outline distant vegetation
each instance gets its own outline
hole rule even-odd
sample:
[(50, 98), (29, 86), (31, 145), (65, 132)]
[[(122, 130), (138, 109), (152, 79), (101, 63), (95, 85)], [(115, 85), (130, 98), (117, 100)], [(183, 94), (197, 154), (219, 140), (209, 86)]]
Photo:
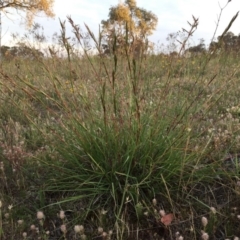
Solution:
[(6, 60), (19, 59), (31, 59), (33, 60), (37, 58), (44, 57), (44, 54), (39, 50), (28, 47), (29, 46), (15, 46), (11, 47), (7, 46), (2, 46), (1, 49), (1, 54), (2, 60)]

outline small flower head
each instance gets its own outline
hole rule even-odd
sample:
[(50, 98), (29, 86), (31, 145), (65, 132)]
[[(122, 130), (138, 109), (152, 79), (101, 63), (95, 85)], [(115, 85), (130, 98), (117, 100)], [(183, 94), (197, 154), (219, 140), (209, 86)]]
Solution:
[(4, 166), (3, 162), (0, 162), (0, 170), (4, 171)]
[(166, 214), (164, 210), (160, 210), (159, 213), (161, 217), (164, 217)]
[(82, 225), (75, 225), (74, 228), (75, 233), (78, 233), (83, 234), (84, 232), (84, 226)]
[(27, 237), (27, 233), (25, 232), (24, 231), (22, 235), (24, 239)]
[(98, 227), (98, 233), (101, 234), (103, 233), (103, 228), (102, 227)]
[(149, 214), (148, 210), (147, 212), (146, 210), (143, 214), (146, 216), (150, 215)]
[(86, 240), (87, 238), (88, 237), (84, 234), (81, 235), (81, 240)]
[(208, 223), (208, 219), (206, 217), (202, 217), (202, 219), (201, 219), (203, 227), (206, 227)]
[(36, 226), (35, 225), (31, 225), (30, 228), (32, 231), (36, 230)]
[(209, 239), (209, 235), (205, 232), (202, 232), (202, 234), (201, 238), (204, 240), (208, 240)]
[(37, 219), (40, 220), (44, 219), (45, 217), (43, 212), (42, 211), (38, 211), (37, 214)]
[(105, 238), (109, 235), (105, 232), (103, 232), (102, 235), (103, 239), (107, 239)]
[(23, 224), (23, 220), (19, 220), (16, 222), (20, 225)]
[(59, 218), (63, 220), (65, 217), (65, 213), (62, 209), (59, 214)]
[(63, 225), (61, 225), (60, 229), (62, 233), (63, 231), (64, 235), (67, 231), (66, 225), (64, 223)]
[(155, 197), (152, 201), (154, 207), (155, 206), (157, 205), (157, 201)]
[(101, 212), (102, 215), (107, 215), (105, 214), (109, 211), (102, 209)]
[(217, 212), (215, 208), (214, 207), (210, 207), (211, 212), (215, 215)]
[(9, 211), (10, 210), (14, 207), (13, 206), (11, 203), (8, 207)]

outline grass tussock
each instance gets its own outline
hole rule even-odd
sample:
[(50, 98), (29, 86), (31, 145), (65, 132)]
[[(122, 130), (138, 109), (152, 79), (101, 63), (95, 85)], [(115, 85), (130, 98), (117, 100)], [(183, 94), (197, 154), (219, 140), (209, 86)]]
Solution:
[[(114, 52), (109, 58), (101, 54), (100, 43), (86, 25), (87, 32), (99, 54), (90, 54), (85, 39), (81, 38), (78, 26), (69, 18), (70, 23), (81, 51), (77, 51), (66, 35), (65, 23), (61, 22), (61, 42), (67, 58), (60, 57), (50, 48), (50, 57), (35, 56), (34, 61), (22, 58), (2, 61), (0, 72), (1, 97), (0, 120), (0, 239), (195, 239), (239, 239), (240, 211), (239, 193), (240, 189), (239, 170), (240, 148), (239, 61), (234, 54), (223, 52), (206, 53), (188, 58), (158, 54), (142, 55), (137, 59), (129, 54), (120, 55)], [(199, 21), (194, 19), (188, 37), (181, 47), (180, 54)]]

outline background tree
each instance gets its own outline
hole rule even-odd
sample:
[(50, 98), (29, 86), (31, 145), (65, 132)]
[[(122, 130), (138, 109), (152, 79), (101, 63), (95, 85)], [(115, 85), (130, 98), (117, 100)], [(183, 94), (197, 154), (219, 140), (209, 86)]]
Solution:
[(200, 39), (200, 43), (198, 45), (192, 46), (187, 49), (186, 48), (185, 54), (189, 54), (188, 53), (192, 56), (198, 55), (206, 52), (206, 47), (204, 41), (204, 39)]
[[(49, 17), (53, 17), (54, 15), (53, 10), (53, 6), (54, 0), (0, 0), (0, 50), (1, 48), (1, 34), (2, 24), (1, 17), (1, 13), (4, 12), (6, 13), (8, 8), (13, 8), (17, 10), (22, 10), (26, 12), (26, 23), (29, 28), (32, 25), (34, 16), (38, 12), (43, 12)], [(1, 50), (0, 52), (0, 60), (1, 58)]]
[[(225, 51), (231, 52), (235, 51), (239, 51), (239, 45), (240, 41), (239, 37), (235, 35), (235, 34), (231, 32), (227, 32), (225, 36), (222, 39), (223, 43), (223, 47)], [(218, 42), (220, 38), (221, 37), (218, 37)]]
[(234, 53), (239, 53), (240, 51), (240, 33), (239, 35), (235, 35), (235, 34), (229, 31), (223, 36), (218, 36), (217, 41), (215, 42), (211, 42), (210, 47), (209, 45), (209, 50), (212, 51), (216, 48), (220, 49), (222, 51)]
[(49, 17), (53, 17), (54, 15), (53, 10), (53, 6), (54, 0), (0, 0), (0, 11), (3, 11), (9, 8), (13, 8), (17, 10), (22, 10), (26, 12), (26, 22), (29, 27), (32, 24), (33, 20), (34, 17), (37, 12), (43, 12)]
[(11, 46), (13, 47), (6, 46), (2, 46), (1, 48), (1, 52), (3, 59), (7, 60), (11, 60), (15, 58), (19, 58), (32, 60), (42, 58), (44, 57), (44, 54), (39, 50), (28, 47), (23, 44), (19, 44), (16, 46)]
[(109, 18), (106, 20), (102, 20), (102, 32), (105, 40), (107, 44), (104, 45), (105, 51), (110, 53), (111, 43), (115, 42), (114, 38), (116, 38), (116, 44), (119, 51), (123, 50), (123, 47), (126, 43), (126, 31), (128, 31), (128, 40), (127, 44), (130, 46), (129, 50), (135, 54), (138, 54), (144, 47), (146, 48), (145, 42), (147, 38), (156, 28), (158, 20), (157, 16), (153, 13), (137, 6), (136, 0), (127, 0), (123, 3), (119, 3), (117, 6), (112, 6), (109, 10)]

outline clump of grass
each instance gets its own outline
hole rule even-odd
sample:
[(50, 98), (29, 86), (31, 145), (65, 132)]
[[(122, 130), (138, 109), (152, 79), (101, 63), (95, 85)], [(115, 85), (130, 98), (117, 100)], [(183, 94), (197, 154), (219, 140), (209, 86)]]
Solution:
[[(163, 90), (158, 92), (159, 99), (153, 94), (144, 94), (147, 85), (149, 93), (154, 92), (154, 82), (150, 83), (141, 80), (141, 61), (137, 62), (129, 56), (121, 57), (114, 55), (112, 73), (107, 69), (104, 59), (96, 65), (91, 62), (90, 57), (85, 50), (86, 55), (95, 74), (99, 85), (99, 91), (91, 97), (92, 106), (98, 106), (89, 109), (86, 119), (79, 118), (69, 113), (67, 121), (63, 121), (64, 128), (57, 129), (65, 137), (56, 148), (62, 160), (46, 165), (53, 168), (50, 181), (45, 191), (58, 193), (62, 192), (67, 194), (65, 201), (71, 201), (78, 202), (87, 199), (85, 216), (86, 220), (102, 207), (108, 212), (108, 217), (113, 216), (111, 220), (112, 228), (116, 229), (118, 237), (123, 237), (130, 222), (137, 224), (152, 198), (158, 195), (165, 199), (162, 204), (166, 204), (173, 211), (175, 205), (179, 200), (179, 195), (183, 194), (185, 188), (189, 187), (200, 181), (208, 183), (218, 176), (210, 165), (205, 165), (208, 159), (204, 159), (208, 153), (208, 143), (198, 149), (197, 154), (191, 151), (191, 142), (193, 135), (203, 134), (198, 132), (191, 133), (192, 122), (190, 117), (194, 114), (212, 98), (211, 94), (201, 101), (198, 100), (205, 95), (204, 90), (200, 89), (195, 96), (187, 100), (184, 95), (175, 99), (172, 91), (168, 92), (170, 88), (170, 78), (163, 85)], [(118, 62), (125, 58), (127, 63), (126, 68), (128, 72), (121, 82), (117, 81), (118, 73)], [(69, 19), (81, 45), (81, 41), (77, 26)], [(87, 26), (87, 29), (93, 40), (97, 49), (100, 45)], [(96, 68), (104, 69), (106, 75), (104, 79), (97, 73)], [(208, 86), (212, 84), (213, 79), (209, 79)], [(171, 179), (178, 179), (178, 184)], [(194, 87), (197, 81), (201, 82), (197, 77)], [(214, 167), (218, 166), (215, 161)]]

